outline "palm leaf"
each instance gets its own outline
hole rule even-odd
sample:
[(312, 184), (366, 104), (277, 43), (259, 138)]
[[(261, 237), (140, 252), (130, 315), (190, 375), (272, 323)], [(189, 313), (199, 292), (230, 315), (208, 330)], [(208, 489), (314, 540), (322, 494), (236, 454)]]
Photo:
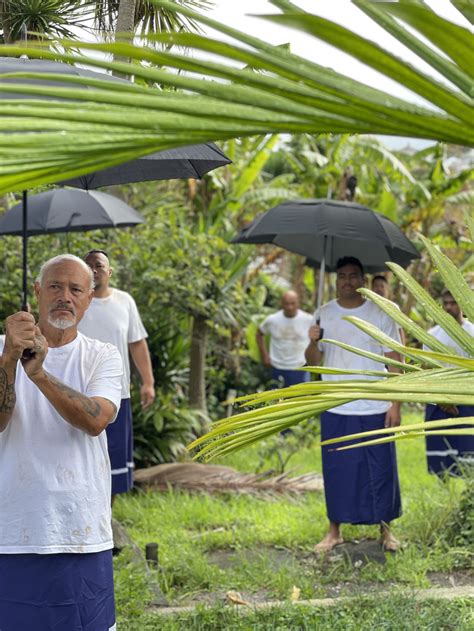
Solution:
[[(451, 81), (455, 85), (468, 95), (472, 97), (472, 82), (469, 77), (463, 70), (447, 58), (436, 53), (433, 48), (426, 45), (392, 17), (390, 9), (386, 10), (381, 10), (378, 4), (364, 0), (353, 0), (353, 3), (363, 11), (383, 28), (405, 45), (422, 59)], [(402, 19), (407, 16), (398, 14)], [(430, 10), (425, 6), (425, 10)]]
[[(406, 288), (417, 300), (423, 307), (430, 318), (442, 327), (451, 338), (455, 342), (470, 355), (474, 355), (474, 340), (438, 303), (412, 278), (408, 272), (398, 265), (387, 261), (387, 265), (402, 282)], [(449, 281), (445, 284), (455, 284), (459, 286), (463, 284), (462, 277), (457, 273), (456, 275), (458, 279), (456, 283), (450, 269), (446, 271), (447, 267), (442, 265), (444, 261), (441, 261), (440, 274), (442, 268)], [(463, 303), (471, 304), (472, 298), (469, 287), (466, 294), (460, 297)], [(434, 248), (430, 248), (430, 255), (432, 255)]]
[(474, 24), (474, 7), (471, 0), (451, 0), (453, 5), (468, 19), (471, 24)]
[(458, 418), (444, 419), (413, 424), (408, 426), (401, 426), (395, 427), (356, 433), (339, 438), (329, 439), (321, 442), (320, 444), (326, 446), (330, 444), (335, 444), (344, 441), (354, 440), (372, 436), (399, 435), (428, 430), (434, 430), (452, 427), (456, 427), (461, 424), (470, 425), (474, 425), (474, 417), (464, 417)]
[[(384, 365), (394, 366), (403, 370), (418, 370), (418, 368), (410, 365), (406, 365), (404, 362), (393, 359), (384, 355), (362, 350), (342, 342), (330, 339), (322, 339), (321, 342), (332, 344), (356, 354), (378, 362)], [(400, 343), (393, 348), (401, 354), (404, 348)], [(373, 333), (378, 334), (378, 329), (374, 329)], [(433, 362), (433, 365), (439, 366), (438, 362)], [(379, 338), (379, 341), (387, 338)], [(371, 335), (367, 330), (366, 332)]]
[(472, 81), (474, 77), (474, 50), (472, 46), (472, 35), (467, 29), (455, 24), (445, 21), (426, 6), (409, 4), (392, 3), (390, 7), (387, 7), (387, 11), (400, 18), (414, 28), (439, 49), (443, 51)]
[[(469, 58), (462, 59), (468, 41), (466, 33), (424, 7), (405, 11), (403, 21), (418, 20), (416, 27), (433, 39), (435, 33), (443, 37), (443, 51), (451, 57), (443, 66), (438, 53), (433, 53), (429, 61), (455, 88), (435, 80), (362, 37), (326, 20), (310, 15), (286, 2), (276, 2), (284, 14), (265, 19), (287, 24), (324, 39), (423, 96), (431, 105), (425, 108), (376, 89), (293, 54), (286, 48), (273, 46), (173, 2), (154, 1), (155, 6), (213, 28), (234, 41), (225, 43), (195, 34), (179, 33), (161, 35), (161, 42), (183, 46), (205, 55), (201, 58), (122, 43), (111, 44), (73, 43), (75, 50), (108, 52), (133, 59), (133, 64), (115, 62), (96, 55), (86, 57), (70, 50), (66, 41), (64, 54), (52, 54), (43, 48), (4, 47), (0, 54), (16, 56), (26, 52), (30, 57), (54, 58), (70, 63), (82, 63), (137, 77), (145, 85), (129, 84), (120, 88), (107, 81), (91, 90), (79, 90), (69, 78), (70, 87), (12, 85), (0, 80), (0, 89), (44, 97), (50, 100), (1, 99), (0, 107), (0, 193), (54, 181), (113, 165), (155, 151), (189, 143), (271, 133), (374, 133), (431, 138), (459, 144), (474, 144), (471, 120), (472, 99), (463, 91)], [(386, 27), (395, 28), (391, 3), (377, 4), (377, 21), (384, 15)], [(397, 20), (397, 33), (414, 45), (415, 36)], [(209, 60), (208, 52), (217, 53), (223, 61), (219, 63)], [(184, 90), (179, 95), (149, 85)], [(422, 57), (428, 52), (422, 47), (415, 52)]]
[(428, 437), (432, 435), (459, 435), (457, 436), (466, 435), (474, 435), (474, 429), (463, 429), (451, 430), (448, 429), (444, 430), (429, 432), (425, 432), (421, 431), (408, 434), (400, 434), (379, 439), (369, 440), (354, 444), (336, 448), (335, 451), (342, 451), (355, 448), (371, 446), (415, 438)]
[(368, 298), (383, 310), (390, 318), (401, 326), (411, 335), (427, 346), (442, 353), (452, 354), (452, 349), (448, 347), (426, 331), (407, 316), (391, 301), (380, 296), (367, 288), (363, 288), (358, 291)]
[[(474, 321), (474, 295), (464, 277), (458, 273), (456, 266), (437, 248), (428, 240), (420, 234), (420, 236), (446, 286), (449, 290), (463, 312), (471, 321)], [(467, 347), (463, 346), (470, 354), (474, 354), (474, 343), (471, 337), (471, 346)], [(449, 333), (452, 338), (453, 336)]]
[[(405, 346), (395, 341), (376, 327), (362, 319), (354, 316), (344, 316), (344, 319), (350, 322), (365, 333), (382, 344), (383, 346), (391, 348), (392, 350), (416, 361), (416, 356), (413, 351), (414, 349)], [(426, 361), (429, 365), (436, 366), (441, 366), (441, 363), (434, 358), (432, 359), (428, 357)]]
[[(212, 430), (205, 436), (199, 438), (190, 445), (189, 449), (201, 448), (194, 457), (208, 460), (245, 447), (258, 441), (262, 438), (281, 431), (343, 403), (362, 398), (372, 400), (405, 402), (415, 400), (425, 403), (474, 404), (474, 389), (474, 372), (470, 371), (444, 368), (403, 375), (395, 375), (388, 380), (368, 381), (316, 382), (308, 383), (240, 398), (247, 405), (262, 405), (278, 398), (279, 402), (243, 412), (213, 424)], [(426, 427), (441, 427), (445, 421), (436, 421), (437, 425)], [(398, 428), (396, 432), (404, 432), (407, 428)], [(458, 424), (465, 419), (457, 419)]]

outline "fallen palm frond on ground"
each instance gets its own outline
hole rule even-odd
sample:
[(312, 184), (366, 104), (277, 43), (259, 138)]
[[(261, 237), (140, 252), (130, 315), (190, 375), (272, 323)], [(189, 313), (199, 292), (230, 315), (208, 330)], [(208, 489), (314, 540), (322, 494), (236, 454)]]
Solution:
[(286, 474), (275, 476), (267, 473), (253, 474), (242, 473), (230, 467), (207, 465), (195, 463), (173, 463), (171, 464), (158, 465), (145, 469), (136, 470), (134, 477), (134, 483), (140, 488), (164, 491), (174, 488), (190, 491), (209, 493), (234, 493), (273, 496), (285, 494), (299, 494), (309, 492), (320, 492), (323, 488), (322, 478), (320, 474), (307, 474), (294, 477), (290, 477)]
[[(388, 301), (365, 289), (359, 290), (365, 297), (373, 301), (402, 327), (432, 350), (423, 350), (404, 346), (385, 335), (376, 327), (358, 318), (349, 316), (345, 318), (374, 339), (404, 356), (407, 364), (392, 361), (384, 356), (366, 352), (331, 340), (323, 340), (379, 362), (381, 371), (354, 371), (320, 367), (304, 368), (311, 372), (324, 374), (357, 375), (360, 379), (309, 382), (282, 389), (264, 392), (239, 398), (236, 402), (251, 409), (214, 423), (209, 433), (195, 440), (188, 448), (197, 450), (195, 457), (207, 460), (229, 454), (314, 417), (341, 404), (362, 399), (381, 401), (414, 402), (474, 406), (474, 339), (403, 269), (396, 264), (388, 263), (391, 270), (422, 305), (427, 315), (444, 329), (465, 355), (458, 354), (456, 350), (441, 343), (406, 316), (402, 314)], [(422, 437), (432, 434), (459, 435), (474, 433), (474, 417), (460, 417), (392, 429), (385, 429), (343, 437), (343, 442), (361, 439), (354, 444), (336, 448), (345, 449)], [(446, 257), (426, 239), (421, 237), (444, 282), (465, 315), (474, 321), (474, 296), (462, 275)], [(386, 363), (403, 370), (402, 374), (388, 374), (382, 371)], [(342, 441), (332, 440), (322, 444), (331, 444)], [(468, 218), (469, 227), (472, 233), (472, 220)]]

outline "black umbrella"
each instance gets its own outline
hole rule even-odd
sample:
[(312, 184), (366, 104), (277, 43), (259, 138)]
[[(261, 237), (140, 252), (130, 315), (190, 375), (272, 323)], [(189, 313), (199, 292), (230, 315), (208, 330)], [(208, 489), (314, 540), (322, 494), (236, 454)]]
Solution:
[(295, 253), (305, 256), (320, 266), (321, 270), (318, 294), (318, 308), (321, 304), (324, 270), (335, 271), (338, 259), (344, 256), (353, 256), (359, 259), (368, 273), (384, 271), (386, 261), (393, 261), (405, 267), (415, 258), (419, 258), (418, 251), (395, 223), (365, 206), (356, 203), (325, 199), (314, 199), (285, 202), (260, 215), (235, 238), (232, 242), (249, 244), (272, 243)]
[[(82, 190), (61, 188), (52, 190), (28, 197), (29, 209), (27, 224), (27, 235), (31, 236), (55, 233), (77, 231), (84, 231), (107, 228), (119, 228), (135, 226), (144, 222), (144, 218), (135, 210), (121, 199), (106, 193), (95, 191), (86, 192)], [(0, 235), (23, 235), (22, 204), (18, 203), (0, 217)]]
[(213, 142), (204, 144), (192, 145), (158, 152), (109, 168), (60, 182), (61, 185), (73, 186), (87, 190), (117, 184), (155, 180), (190, 178), (200, 179), (206, 173), (218, 167), (230, 164), (230, 160)]
[[(231, 162), (219, 148), (212, 143), (206, 143), (162, 151), (121, 165), (83, 176), (67, 180), (61, 183), (85, 189), (92, 189), (112, 184), (121, 184), (149, 180), (188, 178), (200, 178), (207, 172)], [(91, 80), (91, 85), (76, 84), (78, 88), (89, 89), (94, 88), (93, 81), (99, 79), (121, 84), (129, 82), (103, 73), (99, 73), (62, 63), (39, 59), (0, 57), (0, 82), (8, 84), (22, 83), (34, 85), (49, 85), (62, 87), (71, 85), (61, 81), (61, 75), (72, 75)], [(23, 191), (23, 224), (25, 228), (23, 235), (23, 269), (27, 268), (27, 234), (26, 230), (28, 207), (27, 191)], [(40, 78), (2, 77), (4, 73), (45, 73), (49, 76)], [(42, 98), (36, 96), (0, 90), (0, 98)], [(26, 275), (23, 277), (23, 307), (26, 307), (27, 297)]]
[[(26, 240), (28, 236), (63, 232), (92, 230), (97, 229), (130, 227), (144, 222), (143, 217), (129, 205), (114, 196), (101, 192), (94, 191), (90, 192), (73, 189), (56, 189), (31, 196), (28, 200), (28, 209), (26, 237), (24, 228), (23, 207), (22, 203), (17, 204), (0, 217), (0, 235), (22, 235), (24, 240), (24, 251), (26, 251)], [(27, 272), (25, 257), (23, 263), (23, 285), (25, 289)], [(24, 297), (26, 308), (26, 293)]]

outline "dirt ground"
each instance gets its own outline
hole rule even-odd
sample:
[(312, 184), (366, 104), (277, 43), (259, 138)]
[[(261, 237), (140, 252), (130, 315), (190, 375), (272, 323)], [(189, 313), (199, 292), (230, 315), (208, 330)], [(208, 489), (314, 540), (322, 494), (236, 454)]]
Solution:
[[(254, 561), (256, 556), (264, 557), (268, 563), (270, 569), (280, 570), (286, 566), (294, 567), (295, 563), (299, 564), (304, 572), (308, 572), (312, 567), (321, 569), (321, 561), (313, 554), (306, 551), (291, 550), (283, 547), (267, 547), (258, 549), (236, 550), (230, 549), (214, 550), (208, 554), (209, 561), (224, 570), (229, 570), (247, 560)], [(369, 539), (363, 539), (358, 541), (350, 541), (339, 546), (328, 555), (324, 561), (328, 566), (345, 558), (358, 569), (369, 562), (384, 564), (387, 560), (380, 544), (377, 540)], [(391, 583), (359, 582), (355, 585), (353, 581), (345, 581), (324, 586), (325, 598), (332, 598), (346, 596), (366, 595), (389, 589), (397, 584)], [(467, 570), (459, 570), (448, 573), (436, 572), (428, 573), (427, 577), (433, 587), (455, 588), (460, 587), (474, 587), (474, 572)], [(205, 604), (210, 605), (228, 602), (228, 596), (226, 591), (197, 593), (180, 604), (187, 605)], [(263, 589), (256, 592), (238, 592), (242, 599), (249, 603), (258, 603), (271, 599), (270, 595), (267, 590)]]

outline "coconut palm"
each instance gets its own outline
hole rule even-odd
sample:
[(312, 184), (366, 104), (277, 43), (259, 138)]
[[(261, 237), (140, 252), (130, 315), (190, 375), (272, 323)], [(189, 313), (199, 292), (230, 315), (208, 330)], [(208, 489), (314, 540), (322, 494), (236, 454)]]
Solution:
[[(149, 0), (97, 0), (93, 3), (96, 26), (104, 33), (127, 32), (136, 32), (146, 39), (149, 34), (164, 32), (175, 32), (195, 30), (199, 27), (194, 19), (182, 18), (174, 11), (164, 8), (160, 8)], [(180, 0), (180, 4), (199, 10), (209, 9), (213, 4), (212, 0)]]
[(87, 30), (87, 23), (92, 17), (92, 3), (88, 0), (0, 0), (0, 31), (3, 35), (3, 42), (9, 43), (21, 40), (24, 28), (28, 33), (28, 39), (33, 40), (45, 38), (63, 38), (74, 39), (78, 34), (70, 27), (79, 27)]
[[(82, 53), (97, 50), (132, 58), (132, 65), (89, 56), (88, 64), (135, 76), (137, 81), (119, 89), (99, 82), (97, 92), (87, 91), (87, 96), (72, 88), (0, 85), (3, 90), (45, 95), (63, 100), (12, 102), (4, 98), (0, 104), (0, 193), (72, 176), (112, 165), (170, 146), (265, 133), (368, 133), (430, 138), (456, 144), (473, 145), (472, 116), (473, 46), (470, 30), (443, 19), (423, 4), (404, 1), (399, 3), (372, 3), (367, 0), (354, 0), (356, 4), (389, 33), (394, 35), (442, 77), (443, 81), (433, 78), (363, 37), (327, 20), (305, 12), (286, 0), (270, 0), (282, 13), (264, 19), (300, 30), (322, 39), (374, 68), (425, 99), (431, 106), (426, 107), (395, 97), (295, 55), (286, 48), (275, 47), (178, 4), (164, 0), (150, 0), (157, 8), (170, 10), (231, 37), (237, 43), (227, 44), (202, 35), (187, 33), (162, 33), (154, 36), (159, 43), (173, 46), (173, 51), (134, 47), (127, 43), (106, 44), (80, 43)], [(29, 48), (27, 54), (53, 58), (73, 63), (84, 59), (70, 51), (61, 55)], [(174, 52), (174, 45), (194, 50), (196, 57)], [(183, 90), (179, 92), (144, 87), (143, 82)], [(9, 46), (0, 54), (19, 55), (24, 49)], [(209, 53), (220, 55), (224, 62), (209, 61)], [(425, 44), (421, 37), (428, 39), (440, 52)], [(78, 109), (77, 100), (83, 101)]]

